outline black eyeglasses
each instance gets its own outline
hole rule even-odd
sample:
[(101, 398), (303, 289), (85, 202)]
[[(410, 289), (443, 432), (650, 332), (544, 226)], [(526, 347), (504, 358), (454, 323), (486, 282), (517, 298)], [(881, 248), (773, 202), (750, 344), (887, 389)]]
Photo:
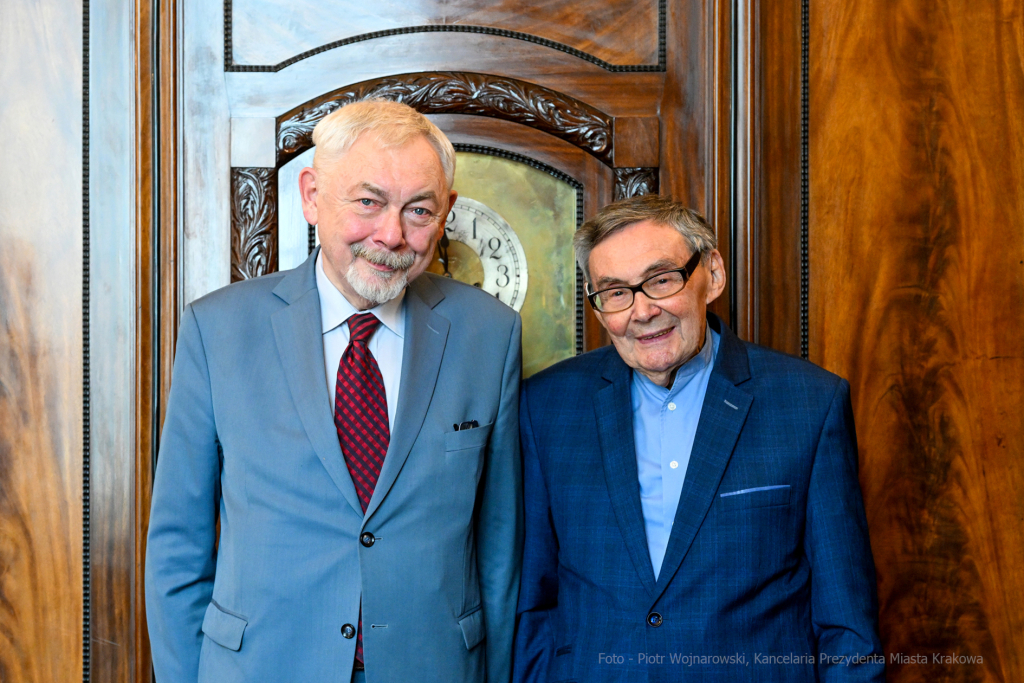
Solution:
[(663, 272), (655, 275), (635, 286), (624, 285), (606, 289), (593, 293), (589, 293), (589, 282), (586, 286), (588, 299), (595, 310), (604, 313), (620, 312), (629, 308), (633, 305), (635, 294), (641, 291), (652, 300), (663, 299), (680, 292), (685, 286), (700, 262), (702, 252), (696, 251), (683, 268)]

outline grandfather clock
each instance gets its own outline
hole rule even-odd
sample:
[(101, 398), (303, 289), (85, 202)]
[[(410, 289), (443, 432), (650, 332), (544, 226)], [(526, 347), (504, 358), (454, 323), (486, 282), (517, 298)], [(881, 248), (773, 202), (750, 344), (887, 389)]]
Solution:
[[(185, 301), (228, 282), (298, 265), (316, 245), (316, 230), (302, 219), (297, 190), (297, 172), (312, 161), (312, 128), (326, 115), (347, 103), (374, 96), (405, 102), (429, 116), (450, 136), (458, 152), (456, 187), (461, 197), (432, 270), (475, 284), (520, 311), (524, 320), (524, 371), (527, 376), (559, 360), (605, 343), (602, 332), (582, 298), (582, 279), (572, 259), (571, 235), (586, 217), (615, 198), (660, 191), (692, 204), (718, 225), (725, 215), (722, 178), (729, 168), (720, 122), (727, 112), (722, 92), (721, 38), (726, 20), (711, 3), (670, 0), (560, 0), (544, 3), (480, 2), (359, 3), (348, 1), (227, 0), (221, 13), (196, 0), (186, 2), (183, 100), (185, 227), (183, 284)], [(720, 230), (723, 253), (729, 254), (729, 230)], [(210, 57), (223, 55), (221, 69), (212, 73)]]

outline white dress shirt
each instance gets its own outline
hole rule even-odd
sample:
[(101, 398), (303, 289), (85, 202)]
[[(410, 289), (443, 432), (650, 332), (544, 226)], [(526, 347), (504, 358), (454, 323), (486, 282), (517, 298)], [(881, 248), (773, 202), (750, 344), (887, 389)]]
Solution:
[[(389, 429), (393, 430), (400, 388), (405, 326), (404, 305), (405, 289), (399, 296), (370, 310), (381, 322), (368, 343), (369, 350), (376, 360), (383, 378), (388, 411)], [(346, 322), (350, 316), (367, 311), (358, 311), (330, 281), (324, 272), (322, 251), (317, 257), (315, 269), (321, 314), (326, 382), (333, 415), (338, 369), (341, 358), (349, 343), (350, 331)]]

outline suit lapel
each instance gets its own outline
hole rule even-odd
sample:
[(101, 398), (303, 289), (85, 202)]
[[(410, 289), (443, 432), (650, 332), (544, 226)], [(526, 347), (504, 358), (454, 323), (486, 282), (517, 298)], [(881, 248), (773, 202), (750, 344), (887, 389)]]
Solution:
[(318, 250), (301, 266), (288, 273), (273, 292), (289, 304), (271, 316), (275, 340), (289, 388), (303, 426), (314, 449), (331, 478), (356, 512), (362, 515), (362, 509), (340, 448), (326, 385), (320, 304), (313, 268)]
[(752, 396), (735, 386), (749, 378), (749, 369), (745, 350), (739, 340), (710, 313), (709, 320), (720, 333), (719, 349), (708, 385), (672, 530), (657, 583), (655, 600), (661, 595), (680, 567), (714, 499), (753, 400)]
[(640, 491), (633, 433), (630, 386), (631, 371), (615, 352), (609, 353), (603, 376), (611, 383), (596, 393), (594, 407), (606, 481), (614, 513), (629, 555), (645, 589), (652, 595), (655, 587), (654, 574), (647, 545), (646, 534), (640, 499)]
[(406, 298), (406, 319), (399, 401), (388, 450), (376, 486), (365, 515), (366, 521), (372, 516), (392, 487), (405, 463), (418, 436), (433, 395), (450, 327), (449, 320), (431, 310), (444, 296), (426, 276), (422, 276), (410, 283)]

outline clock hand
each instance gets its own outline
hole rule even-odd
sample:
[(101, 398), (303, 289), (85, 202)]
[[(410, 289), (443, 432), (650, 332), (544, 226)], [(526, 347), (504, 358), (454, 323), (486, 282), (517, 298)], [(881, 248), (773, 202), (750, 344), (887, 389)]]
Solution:
[(444, 276), (448, 278), (452, 278), (452, 275), (449, 270), (449, 258), (448, 253), (449, 241), (446, 230), (442, 235), (439, 241), (439, 249), (441, 261), (444, 269)]

